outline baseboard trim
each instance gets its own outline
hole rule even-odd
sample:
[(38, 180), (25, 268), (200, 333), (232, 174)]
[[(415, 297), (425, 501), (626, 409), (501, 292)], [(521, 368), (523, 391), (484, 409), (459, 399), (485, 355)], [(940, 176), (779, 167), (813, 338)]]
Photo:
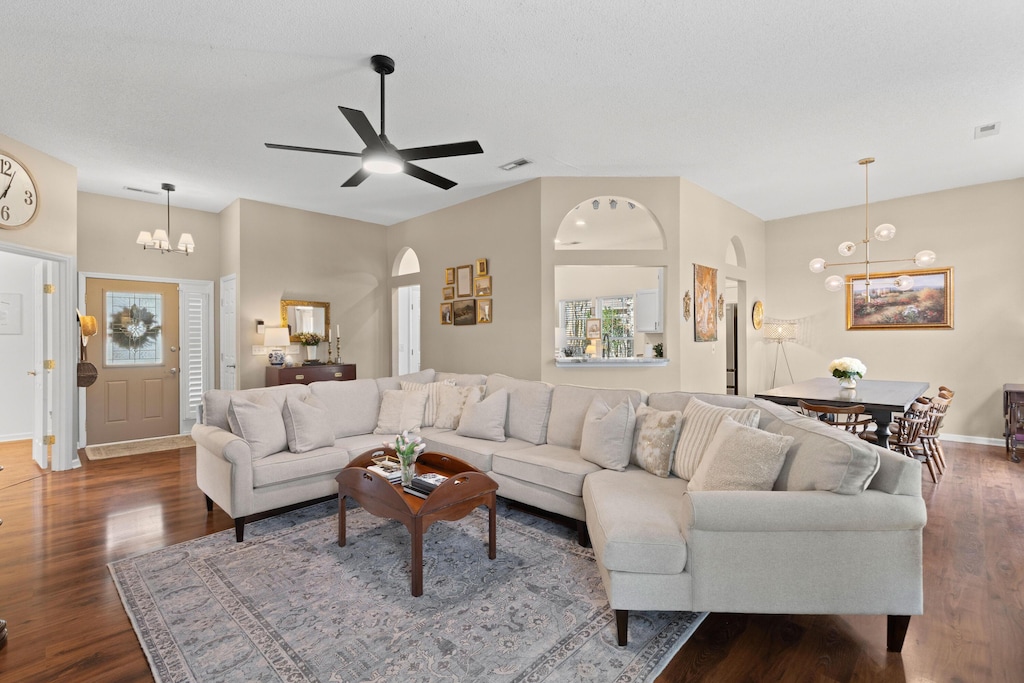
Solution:
[(939, 440), (982, 445), (997, 446), (1001, 446), (1005, 447), (1005, 440), (1002, 438), (996, 438), (942, 433)]
[(30, 441), (34, 438), (32, 433), (26, 433), (24, 434), (20, 434), (0, 435), (0, 443), (3, 443), (19, 441)]

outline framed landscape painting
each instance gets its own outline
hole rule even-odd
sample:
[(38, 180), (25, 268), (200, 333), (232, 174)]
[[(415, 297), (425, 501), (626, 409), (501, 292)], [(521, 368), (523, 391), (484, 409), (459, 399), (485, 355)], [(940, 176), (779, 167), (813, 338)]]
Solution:
[(457, 300), (453, 302), (454, 326), (470, 325), (476, 325), (476, 299), (468, 299), (466, 300)]
[[(864, 274), (846, 276), (846, 329), (953, 329), (953, 268), (948, 268), (872, 274), (870, 278), (870, 297), (865, 296), (866, 283)], [(913, 286), (904, 292), (898, 289), (894, 282), (900, 275), (913, 277)]]

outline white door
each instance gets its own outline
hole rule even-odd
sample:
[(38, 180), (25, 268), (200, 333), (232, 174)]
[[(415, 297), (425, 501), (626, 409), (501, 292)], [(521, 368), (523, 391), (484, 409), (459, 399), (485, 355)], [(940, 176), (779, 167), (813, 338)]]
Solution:
[(204, 283), (185, 283), (180, 286), (180, 368), (180, 433), (185, 434), (190, 432), (197, 419), (198, 409), (205, 391), (213, 388), (212, 377), (212, 353), (210, 347), (213, 335), (212, 299), (213, 289), (212, 282)]
[(420, 289), (419, 285), (398, 287), (398, 311), (397, 320), (398, 328), (397, 332), (398, 346), (398, 374), (401, 375), (420, 371)]
[(408, 326), (409, 332), (409, 372), (413, 373), (417, 372), (421, 369), (420, 328), (420, 285), (414, 285), (410, 287), (409, 316)]
[(53, 401), (52, 362), (55, 358), (53, 336), (53, 286), (53, 262), (41, 261), (34, 266), (33, 296), (39, 304), (35, 306), (34, 327), (34, 357), (33, 362), (34, 386), (33, 431), (32, 454), (36, 463), (42, 468), (47, 468), (49, 459), (49, 435), (53, 434), (52, 420)]
[(236, 389), (237, 353), (236, 286), (236, 275), (230, 275), (221, 278), (220, 283), (220, 388), (226, 390), (232, 390)]

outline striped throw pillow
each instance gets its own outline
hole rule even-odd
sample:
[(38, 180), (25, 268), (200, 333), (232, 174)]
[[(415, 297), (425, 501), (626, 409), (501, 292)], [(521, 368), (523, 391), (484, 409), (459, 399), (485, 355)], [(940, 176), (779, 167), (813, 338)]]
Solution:
[(695, 397), (691, 397), (683, 411), (682, 425), (672, 468), (673, 473), (688, 481), (692, 479), (707, 447), (711, 442), (722, 420), (727, 416), (746, 427), (757, 427), (761, 412), (755, 408), (740, 409), (715, 406), (702, 401)]
[(436, 418), (438, 405), (440, 398), (440, 388), (442, 385), (449, 386), (455, 386), (455, 379), (450, 379), (439, 382), (425, 383), (427, 384), (405, 381), (400, 381), (402, 391), (426, 391), (428, 395), (422, 425), (424, 427), (433, 426)]

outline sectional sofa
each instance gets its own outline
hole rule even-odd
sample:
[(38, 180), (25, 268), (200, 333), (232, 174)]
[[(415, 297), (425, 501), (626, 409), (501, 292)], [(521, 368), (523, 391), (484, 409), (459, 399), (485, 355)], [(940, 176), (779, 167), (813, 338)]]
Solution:
[(351, 458), (392, 438), (397, 430), (415, 427), (431, 450), (453, 454), (489, 474), (499, 485), (498, 495), (578, 521), (581, 543), (592, 542), (598, 566), (616, 620), (618, 641), (625, 645), (629, 611), (674, 610), (768, 613), (889, 615), (888, 649), (899, 652), (912, 614), (922, 614), (922, 530), (926, 521), (919, 463), (766, 401), (735, 396), (558, 386), (499, 375), (454, 374), (427, 370), (408, 376), (205, 393), (200, 421), (191, 431), (197, 446), (197, 482), (211, 510), (214, 502), (235, 520), (236, 540), (243, 541), (245, 519), (249, 515), (336, 494), (335, 476)]

